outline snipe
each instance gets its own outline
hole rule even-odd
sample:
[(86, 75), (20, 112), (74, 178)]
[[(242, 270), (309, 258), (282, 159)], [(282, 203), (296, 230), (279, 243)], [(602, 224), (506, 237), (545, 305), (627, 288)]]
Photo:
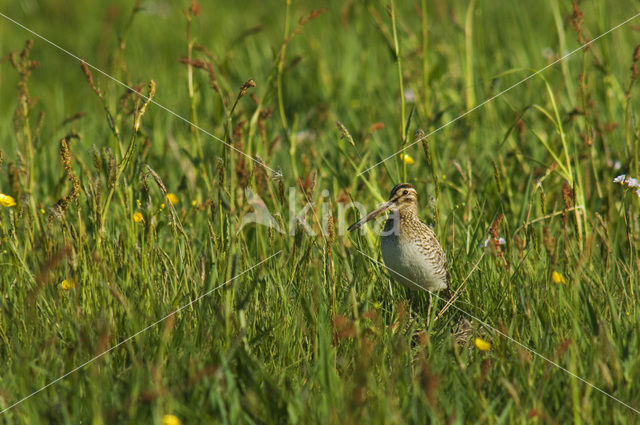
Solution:
[(358, 229), (365, 223), (386, 211), (391, 211), (381, 236), (381, 250), (385, 265), (393, 279), (411, 289), (419, 289), (431, 291), (446, 289), (449, 284), (448, 268), (445, 254), (433, 230), (419, 219), (417, 205), (417, 193), (414, 187), (408, 183), (402, 183), (395, 186), (392, 190), (388, 201), (380, 206), (360, 220), (349, 227), (349, 232)]

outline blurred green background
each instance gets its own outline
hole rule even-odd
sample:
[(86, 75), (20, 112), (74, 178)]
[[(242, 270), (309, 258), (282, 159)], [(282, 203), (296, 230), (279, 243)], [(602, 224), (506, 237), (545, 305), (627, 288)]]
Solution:
[[(77, 60), (0, 16), (0, 193), (14, 197), (17, 205), (0, 209), (0, 411), (278, 251), (277, 256), (1, 415), (0, 423), (176, 423), (172, 415), (186, 423), (636, 423), (637, 413), (476, 322), (467, 339), (455, 336), (464, 315), (452, 309), (438, 317), (443, 302), (426, 294), (408, 294), (356, 249), (380, 258), (375, 227), (360, 235), (347, 235), (337, 220), (325, 235), (310, 235), (297, 225), (292, 236), (242, 222), (257, 206), (247, 200), (245, 188), (257, 194), (282, 229), (290, 225), (289, 188), (294, 188), (296, 212), (313, 200), (306, 220), (319, 231), (322, 201), (332, 212), (353, 199), (371, 210), (401, 180), (411, 181), (420, 193), (421, 217), (435, 228), (449, 259), (453, 290), (461, 288), (457, 305), (636, 409), (640, 407), (638, 247), (640, 195), (611, 181), (618, 173), (638, 177), (637, 72), (640, 19), (632, 21), (448, 126), (449, 122), (639, 12), (634, 1), (470, 1), (200, 2), (73, 2), (28, 0), (2, 5), (1, 12), (115, 78), (146, 93), (149, 80), (156, 81), (155, 101), (277, 171), (273, 174), (154, 104), (149, 106), (136, 133), (131, 128), (143, 101), (94, 69), (92, 77), (105, 102), (93, 91)], [(27, 79), (14, 68), (28, 39), (35, 41), (25, 60), (39, 62)], [(367, 172), (362, 172), (431, 131), (443, 128), (405, 151), (412, 161), (395, 156)], [(507, 240), (499, 250), (478, 248), (489, 236)], [(490, 341), (491, 349), (482, 352), (473, 339)], [(239, 97), (241, 86), (251, 78), (256, 85)], [(552, 272), (561, 273), (566, 283), (553, 282)], [(193, 61), (185, 65), (191, 41)], [(172, 206), (166, 192), (178, 198)]]

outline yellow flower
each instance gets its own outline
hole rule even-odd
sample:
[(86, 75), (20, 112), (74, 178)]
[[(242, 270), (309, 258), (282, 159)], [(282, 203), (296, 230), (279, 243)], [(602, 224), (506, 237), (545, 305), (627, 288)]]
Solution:
[(167, 193), (166, 195), (166, 199), (170, 204), (174, 205), (178, 203), (179, 201), (178, 197), (175, 194), (171, 193)]
[(414, 164), (415, 160), (409, 155), (407, 154), (400, 154), (400, 157), (402, 161), (406, 164), (410, 165)]
[(75, 288), (75, 281), (74, 283), (73, 279), (65, 279), (61, 282), (60, 287), (61, 289), (65, 290), (69, 290)]
[(198, 203), (197, 200), (193, 200), (192, 202), (192, 206), (195, 206), (193, 207), (197, 206)]
[(12, 207), (16, 205), (15, 199), (11, 196), (0, 193), (0, 204), (4, 207)]
[(481, 351), (487, 351), (491, 349), (491, 343), (480, 338), (475, 338), (474, 343), (477, 348)]
[(160, 209), (164, 209), (165, 208), (165, 204), (163, 203), (161, 203), (160, 208)]
[(551, 276), (553, 283), (558, 284), (565, 284), (566, 282), (565, 278), (563, 275), (556, 271), (553, 271)]
[(139, 212), (135, 212), (133, 216), (133, 220), (135, 223), (139, 223), (143, 221), (144, 221), (144, 219), (143, 215)]
[(172, 414), (166, 414), (168, 415), (163, 415), (162, 420), (162, 425), (182, 425), (182, 423), (178, 417)]

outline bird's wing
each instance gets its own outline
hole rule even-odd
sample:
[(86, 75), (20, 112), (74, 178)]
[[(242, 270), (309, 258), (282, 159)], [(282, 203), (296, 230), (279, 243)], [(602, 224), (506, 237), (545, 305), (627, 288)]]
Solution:
[(441, 267), (437, 267), (436, 271), (445, 282), (449, 285), (449, 279), (448, 264), (445, 253), (440, 244), (434, 232), (431, 227), (422, 222), (423, 228), (421, 230), (425, 232), (427, 236), (426, 238), (417, 238), (415, 242), (421, 252), (435, 264), (443, 266)]

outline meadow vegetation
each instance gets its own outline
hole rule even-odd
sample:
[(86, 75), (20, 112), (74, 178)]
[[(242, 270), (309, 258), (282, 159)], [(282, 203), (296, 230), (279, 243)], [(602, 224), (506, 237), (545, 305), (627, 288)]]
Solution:
[[(640, 62), (640, 17), (483, 105), (485, 101), (636, 14), (638, 4), (628, 0), (512, 2), (461, 0), (282, 2), (93, 1), (19, 0), (3, 6), (1, 12), (84, 60), (86, 64), (0, 16), (0, 256), (0, 424), (88, 423), (431, 423), (435, 424), (570, 423), (638, 423), (640, 415), (640, 371), (640, 195), (631, 180), (613, 183), (617, 174), (639, 179), (638, 77)], [(439, 314), (445, 302), (426, 293), (410, 295), (359, 250), (380, 261), (377, 227), (350, 236), (338, 216), (339, 205), (357, 201), (372, 209), (402, 180), (418, 189), (421, 219), (433, 225), (448, 256), (456, 306), (491, 326), (472, 320), (469, 339), (455, 338), (464, 313), (452, 307)], [(291, 218), (290, 196), (297, 214), (312, 201), (305, 218), (315, 235)], [(263, 206), (279, 227), (248, 223)], [(405, 147), (406, 151), (370, 168)], [(355, 209), (344, 220), (358, 219)]]

